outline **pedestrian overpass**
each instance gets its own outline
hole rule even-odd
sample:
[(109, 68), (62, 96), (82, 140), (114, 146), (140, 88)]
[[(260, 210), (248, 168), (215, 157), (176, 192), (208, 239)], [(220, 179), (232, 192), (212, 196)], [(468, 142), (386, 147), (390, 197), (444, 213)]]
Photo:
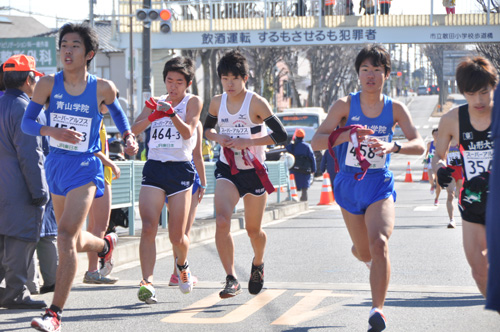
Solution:
[[(477, 11), (450, 15), (407, 13), (400, 15), (341, 15), (328, 9), (321, 0), (241, 1), (215, 1), (211, 0), (191, 1), (165, 1), (153, 0), (151, 8), (161, 9), (166, 7), (172, 11), (172, 31), (167, 34), (160, 33), (158, 21), (151, 22), (152, 49), (162, 49), (231, 48), (238, 47), (299, 46), (345, 44), (384, 43), (472, 43), (483, 42), (487, 43), (500, 42), (500, 14), (491, 12), (482, 13)], [(142, 1), (119, 0), (120, 15), (119, 30), (122, 35), (120, 47), (127, 48), (129, 43), (130, 25), (130, 15), (135, 16), (135, 11), (144, 7)], [(141, 45), (143, 23), (134, 18), (132, 26), (134, 45)], [(307, 9), (298, 10), (300, 3), (305, 4)], [(432, 5), (435, 0), (417, 0), (423, 2), (427, 1)], [(462, 0), (471, 3), (477, 0)]]

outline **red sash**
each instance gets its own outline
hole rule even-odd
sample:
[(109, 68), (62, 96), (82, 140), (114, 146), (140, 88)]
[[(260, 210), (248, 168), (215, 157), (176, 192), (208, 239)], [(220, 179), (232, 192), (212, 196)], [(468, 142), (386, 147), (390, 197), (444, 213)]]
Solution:
[[(362, 172), (356, 173), (354, 176), (355, 179), (359, 181), (363, 179), (368, 169), (371, 164), (367, 161), (361, 153), (360, 148), (361, 142), (358, 141), (356, 132), (358, 128), (365, 128), (360, 125), (349, 125), (351, 126), (342, 127), (337, 129), (331, 133), (328, 139), (328, 149), (331, 155), (335, 161), (335, 171), (338, 172), (339, 170), (338, 162), (333, 149), (333, 146), (339, 135), (344, 132), (349, 130), (350, 140), (353, 144), (355, 148), (356, 156), (362, 170)], [(361, 175), (361, 178), (358, 177)]]
[[(275, 189), (270, 180), (267, 172), (264, 166), (260, 162), (250, 151), (247, 147), (246, 149), (242, 150), (242, 154), (244, 162), (249, 165), (253, 165), (255, 171), (261, 182), (268, 194), (274, 193)], [(236, 166), (234, 155), (234, 151), (228, 148), (223, 147), (223, 152), (230, 167), (232, 176), (233, 175), (237, 174), (239, 171)]]

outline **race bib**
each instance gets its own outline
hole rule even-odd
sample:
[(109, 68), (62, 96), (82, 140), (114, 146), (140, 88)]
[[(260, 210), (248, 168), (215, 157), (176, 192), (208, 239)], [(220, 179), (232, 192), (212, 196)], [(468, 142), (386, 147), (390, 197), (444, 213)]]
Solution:
[(182, 137), (170, 118), (162, 118), (153, 122), (151, 126), (151, 131), (149, 145), (150, 148), (182, 148)]
[(477, 150), (463, 151), (464, 163), (464, 167), (467, 179), (470, 180), (474, 177), (484, 172), (490, 171), (492, 167), (493, 149), (486, 150)]
[[(361, 154), (365, 157), (370, 164), (370, 169), (378, 169), (385, 168), (386, 156), (388, 155), (384, 154), (381, 156), (376, 155), (373, 149), (368, 147), (368, 142), (367, 140), (371, 139), (369, 135), (365, 141), (361, 142), (360, 149)], [(347, 166), (360, 168), (359, 162), (356, 158), (356, 154), (355, 147), (352, 142), (349, 142), (346, 156), (345, 165)], [(388, 136), (373, 136), (373, 137), (385, 142), (388, 142)]]
[(58, 113), (50, 113), (50, 123), (51, 127), (60, 128), (65, 128), (73, 130), (82, 133), (81, 141), (77, 144), (73, 144), (65, 142), (60, 141), (50, 136), (50, 146), (70, 151), (84, 152), (88, 151), (89, 147), (89, 142), (88, 137), (91, 131), (92, 119), (90, 118), (71, 115)]

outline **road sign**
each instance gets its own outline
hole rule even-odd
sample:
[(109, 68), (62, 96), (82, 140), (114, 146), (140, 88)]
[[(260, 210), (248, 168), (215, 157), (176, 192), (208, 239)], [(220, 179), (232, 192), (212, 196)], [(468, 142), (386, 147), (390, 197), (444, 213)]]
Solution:
[(462, 50), (458, 51), (443, 51), (443, 80), (455, 80), (455, 74), (457, 65), (466, 57), (470, 56), (474, 54), (472, 51), (466, 50)]
[(13, 55), (18, 54), (23, 54), (35, 57), (37, 70), (46, 74), (51, 74), (57, 72), (56, 44), (55, 37), (35, 37), (33, 38), (4, 38), (0, 39), (0, 63), (4, 62)]

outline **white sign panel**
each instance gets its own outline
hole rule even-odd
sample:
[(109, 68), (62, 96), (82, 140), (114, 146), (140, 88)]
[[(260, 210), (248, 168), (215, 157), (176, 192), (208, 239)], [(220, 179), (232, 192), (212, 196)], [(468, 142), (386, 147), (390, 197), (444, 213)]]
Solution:
[[(163, 34), (157, 33), (152, 35), (152, 49), (163, 49), (169, 46), (178, 49), (205, 48), (263, 47), (268, 46), (297, 46), (343, 44), (388, 43), (457, 43), (500, 42), (500, 29), (496, 26), (455, 26), (451, 27), (439, 26), (427, 26), (423, 27), (408, 27), (386, 28), (369, 27), (365, 28), (355, 27), (304, 29), (276, 30), (222, 31), (178, 33)], [(141, 34), (135, 34), (134, 38), (140, 43)], [(126, 37), (121, 40), (127, 41)]]

